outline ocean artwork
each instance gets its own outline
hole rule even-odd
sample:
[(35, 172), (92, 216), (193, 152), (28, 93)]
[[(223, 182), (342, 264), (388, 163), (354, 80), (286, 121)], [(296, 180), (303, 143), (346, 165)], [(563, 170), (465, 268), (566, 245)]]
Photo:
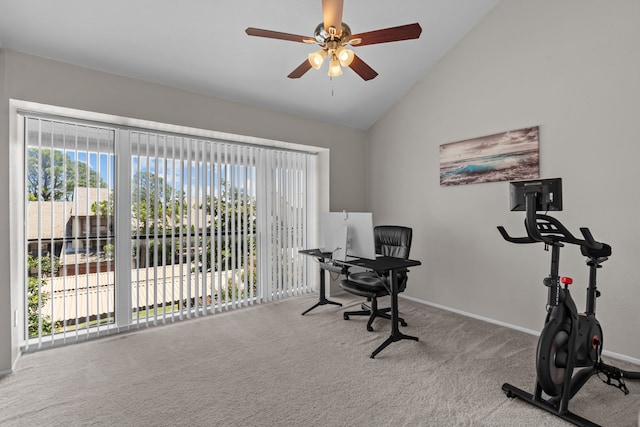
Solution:
[(536, 126), (440, 145), (440, 185), (445, 186), (489, 182), (534, 179), (539, 178), (539, 127)]

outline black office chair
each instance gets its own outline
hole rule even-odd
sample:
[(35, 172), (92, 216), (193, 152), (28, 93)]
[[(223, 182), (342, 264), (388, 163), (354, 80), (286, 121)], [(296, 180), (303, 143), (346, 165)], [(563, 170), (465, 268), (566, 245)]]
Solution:
[[(365, 297), (371, 302), (371, 307), (363, 303), (359, 311), (344, 312), (343, 316), (346, 321), (353, 315), (368, 315), (367, 331), (373, 331), (372, 324), (376, 317), (391, 319), (390, 313), (391, 307), (379, 309), (377, 303), (377, 297), (389, 295), (390, 283), (388, 276), (380, 276), (376, 273), (367, 271), (348, 274), (346, 279), (341, 281), (339, 286), (346, 291), (353, 294)], [(376, 251), (378, 255), (408, 259), (412, 240), (412, 228), (400, 226), (375, 226), (374, 231), (374, 236)], [(396, 271), (398, 292), (403, 292), (406, 287), (408, 270)], [(399, 321), (402, 326), (407, 326), (405, 320), (399, 317)]]

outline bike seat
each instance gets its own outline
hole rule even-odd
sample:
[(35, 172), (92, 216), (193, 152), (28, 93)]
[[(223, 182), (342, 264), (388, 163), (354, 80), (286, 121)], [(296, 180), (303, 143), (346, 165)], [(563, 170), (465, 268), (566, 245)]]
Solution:
[(612, 251), (610, 245), (603, 243), (601, 249), (596, 249), (583, 245), (581, 247), (581, 251), (582, 255), (592, 258), (605, 258), (611, 256)]

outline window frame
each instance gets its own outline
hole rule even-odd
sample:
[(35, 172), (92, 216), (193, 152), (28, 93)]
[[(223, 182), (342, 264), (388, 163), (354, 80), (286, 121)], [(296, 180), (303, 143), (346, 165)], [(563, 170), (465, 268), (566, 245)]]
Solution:
[[(324, 148), (224, 133), (220, 132), (165, 124), (156, 122), (90, 112), (16, 100), (11, 100), (10, 117), (17, 126), (12, 126), (11, 137), (12, 142), (20, 141), (20, 145), (25, 151), (23, 121), (19, 119), (25, 115), (81, 122), (85, 124), (93, 123), (103, 126), (108, 125), (123, 129), (150, 130), (203, 139), (210, 139), (243, 145), (247, 145), (313, 154), (319, 159), (312, 175), (310, 174), (307, 185), (317, 189), (315, 196), (306, 201), (309, 214), (309, 224), (305, 238), (309, 245), (313, 246), (318, 240), (317, 220), (319, 209), (328, 210), (328, 191), (321, 191), (323, 182), (328, 189), (328, 168), (329, 150)], [(116, 159), (116, 181), (130, 176), (131, 165)], [(310, 266), (305, 262), (304, 268), (310, 289), (316, 288), (317, 282), (314, 266)], [(123, 221), (115, 221), (116, 235), (126, 238), (127, 233), (131, 237), (130, 227), (123, 227)], [(118, 191), (115, 203), (131, 204), (130, 195), (125, 191)], [(18, 289), (12, 285), (12, 295), (19, 294), (21, 303), (26, 300), (23, 285)], [(125, 269), (121, 269), (120, 275), (116, 269), (116, 281), (130, 280), (130, 274), (124, 274)], [(16, 317), (26, 318), (26, 304), (17, 304), (18, 308), (22, 307), (22, 313), (16, 312)], [(117, 332), (129, 330), (132, 326), (131, 322), (127, 324), (117, 325)], [(117, 300), (116, 307), (129, 308), (130, 304), (122, 300)], [(128, 155), (121, 152), (119, 156), (131, 158), (131, 144), (122, 144), (129, 147)], [(130, 292), (120, 292), (116, 298), (130, 297)], [(21, 327), (20, 336), (26, 336), (26, 321)], [(22, 252), (26, 253), (26, 239), (23, 237), (24, 250)], [(15, 152), (17, 145), (13, 143), (11, 152)], [(25, 212), (26, 208), (24, 204), (19, 211)], [(21, 235), (26, 236), (25, 230), (21, 229)], [(26, 158), (24, 151), (21, 155)], [(23, 350), (28, 350), (26, 345)]]

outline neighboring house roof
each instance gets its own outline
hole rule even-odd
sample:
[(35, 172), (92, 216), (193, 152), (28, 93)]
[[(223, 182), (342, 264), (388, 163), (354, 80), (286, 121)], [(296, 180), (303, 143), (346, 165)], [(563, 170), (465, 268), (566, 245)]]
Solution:
[(46, 240), (64, 237), (67, 224), (71, 216), (72, 202), (29, 201), (27, 209), (27, 240), (35, 240), (39, 239)]
[[(69, 238), (71, 230), (67, 228), (70, 220), (75, 217), (84, 217), (97, 215), (92, 210), (93, 204), (98, 201), (108, 200), (111, 190), (104, 188), (75, 187), (72, 201), (28, 201), (27, 234), (27, 240), (35, 240), (39, 238), (43, 240)], [(190, 211), (183, 212), (185, 225), (188, 220), (196, 230), (200, 231), (210, 223), (211, 217), (193, 202)], [(136, 218), (132, 215), (132, 230), (139, 227)]]
[(93, 204), (99, 200), (108, 200), (110, 190), (106, 188), (98, 188), (76, 187), (73, 193), (73, 201), (29, 201), (27, 209), (27, 240), (34, 240), (40, 239), (45, 240), (67, 237), (67, 224), (72, 217), (77, 217), (96, 216), (91, 208)]

